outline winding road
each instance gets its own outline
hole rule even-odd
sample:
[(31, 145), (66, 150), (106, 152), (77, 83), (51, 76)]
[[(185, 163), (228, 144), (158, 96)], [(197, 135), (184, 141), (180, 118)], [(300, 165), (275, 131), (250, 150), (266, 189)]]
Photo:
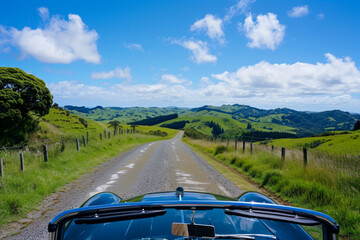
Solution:
[(56, 215), (65, 210), (78, 207), (87, 199), (91, 196), (99, 192), (108, 191), (114, 192), (122, 198), (126, 199), (147, 193), (163, 191), (174, 191), (176, 187), (181, 186), (187, 191), (196, 191), (207, 192), (235, 197), (242, 192), (237, 186), (222, 175), (191, 149), (180, 140), (184, 132), (180, 132), (176, 137), (172, 139), (149, 143), (140, 146), (108, 161), (97, 168), (93, 173), (85, 175), (78, 180), (68, 185), (62, 190), (46, 199), (38, 209), (29, 214), (27, 218), (18, 223), (12, 224), (5, 229), (0, 229), (0, 239), (48, 239), (47, 226), (48, 222)]

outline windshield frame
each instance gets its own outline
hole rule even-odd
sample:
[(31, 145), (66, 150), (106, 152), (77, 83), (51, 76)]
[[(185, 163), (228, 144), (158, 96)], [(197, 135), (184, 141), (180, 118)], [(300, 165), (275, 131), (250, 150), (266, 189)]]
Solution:
[[(299, 217), (310, 218), (324, 225), (325, 231), (329, 237), (325, 239), (336, 239), (330, 236), (336, 236), (339, 231), (339, 225), (330, 216), (316, 211), (293, 207), (280, 205), (262, 203), (250, 202), (223, 201), (195, 200), (183, 200), (181, 201), (142, 202), (121, 203), (108, 205), (94, 206), (78, 208), (65, 211), (56, 216), (48, 225), (48, 230), (52, 236), (52, 239), (57, 239), (57, 231), (60, 225), (72, 219), (84, 217), (99, 214), (114, 212), (125, 212), (135, 210), (164, 210), (167, 208), (172, 208), (180, 210), (210, 210), (216, 208), (220, 208), (226, 210), (238, 210), (250, 212), (256, 211), (260, 211), (264, 214), (268, 214), (271, 220), (285, 221), (282, 219), (276, 217), (282, 214), (293, 215), (294, 218)], [(258, 218), (255, 215), (254, 218)]]

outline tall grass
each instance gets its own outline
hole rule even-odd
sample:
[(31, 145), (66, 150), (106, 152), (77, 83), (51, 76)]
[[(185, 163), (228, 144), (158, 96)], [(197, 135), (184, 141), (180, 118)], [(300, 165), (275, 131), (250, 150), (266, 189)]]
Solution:
[(4, 176), (0, 178), (0, 226), (11, 221), (17, 220), (33, 209), (48, 195), (55, 192), (62, 186), (78, 178), (82, 175), (90, 172), (96, 166), (106, 161), (110, 158), (141, 144), (148, 142), (170, 138), (176, 134), (176, 130), (169, 130), (167, 138), (162, 137), (142, 134), (128, 134), (113, 136), (112, 134), (110, 138), (103, 138), (101, 142), (99, 138), (99, 133), (94, 132), (90, 133), (90, 138), (87, 146), (80, 145), (80, 152), (77, 151), (74, 138), (61, 144), (51, 144), (48, 150), (49, 163), (45, 163), (42, 152), (34, 145), (22, 150), (24, 157), (25, 165), (25, 169), (24, 173), (20, 172), (20, 168), (19, 151), (14, 151), (0, 152), (0, 156), (4, 161)]
[(272, 152), (259, 145), (254, 146), (253, 154), (249, 154), (249, 148), (243, 153), (242, 148), (235, 151), (234, 143), (230, 143), (228, 148), (225, 143), (216, 143), (199, 140), (185, 139), (187, 143), (202, 151), (212, 155), (218, 160), (247, 175), (262, 186), (270, 190), (299, 207), (309, 208), (315, 210), (323, 212), (331, 216), (340, 224), (341, 228), (340, 236), (345, 238), (356, 239), (360, 239), (360, 178), (359, 174), (360, 166), (360, 158), (348, 159), (328, 154), (321, 156), (317, 155), (309, 157), (308, 165), (304, 168), (302, 156), (298, 150), (287, 151), (286, 156), (285, 165), (282, 167), (279, 151)]

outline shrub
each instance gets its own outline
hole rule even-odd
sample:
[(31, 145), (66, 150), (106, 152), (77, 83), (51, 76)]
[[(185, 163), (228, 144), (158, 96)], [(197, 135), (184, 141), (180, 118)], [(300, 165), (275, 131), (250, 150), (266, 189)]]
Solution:
[(249, 164), (245, 164), (243, 167), (243, 169), (246, 173), (247, 172), (253, 167)]
[(271, 185), (275, 185), (278, 181), (281, 176), (281, 173), (278, 171), (269, 171), (265, 172), (263, 180), (261, 184), (262, 187), (268, 184)]
[(86, 127), (87, 129), (88, 125), (87, 121), (83, 118), (79, 118), (79, 122), (84, 125), (85, 129)]
[(220, 154), (225, 152), (227, 149), (226, 147), (221, 145), (222, 146), (218, 146), (216, 147), (214, 155)]
[(230, 162), (231, 165), (235, 164), (236, 160), (237, 162), (237, 157), (233, 157)]

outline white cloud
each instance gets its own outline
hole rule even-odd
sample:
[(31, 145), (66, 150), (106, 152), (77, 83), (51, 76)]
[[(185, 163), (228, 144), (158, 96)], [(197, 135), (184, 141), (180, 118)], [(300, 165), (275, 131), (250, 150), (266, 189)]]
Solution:
[(43, 21), (46, 21), (49, 17), (49, 12), (48, 8), (44, 7), (41, 7), (37, 9), (39, 15)]
[(192, 31), (199, 31), (204, 30), (211, 39), (215, 39), (222, 43), (224, 42), (224, 38), (223, 25), (221, 18), (217, 18), (210, 14), (207, 14), (204, 18), (197, 21), (190, 27), (191, 32)]
[(95, 72), (91, 73), (91, 78), (96, 79), (108, 79), (117, 78), (131, 80), (131, 76), (130, 69), (129, 67), (125, 67), (124, 69), (119, 68), (121, 67), (116, 67), (115, 70), (110, 71), (106, 72)]
[(207, 77), (203, 76), (203, 78), (202, 76), (200, 82), (203, 83), (208, 84), (212, 82), (209, 81), (209, 77)]
[(113, 105), (117, 102), (127, 106), (139, 105), (144, 106), (168, 106), (172, 105), (179, 106), (197, 106), (207, 104), (220, 105), (226, 103), (237, 103), (269, 108), (285, 107), (307, 110), (341, 109), (353, 112), (360, 112), (360, 99), (353, 97), (360, 94), (360, 70), (350, 58), (337, 58), (330, 54), (325, 54), (327, 61), (323, 63), (310, 63), (298, 62), (291, 64), (284, 63), (280, 64), (273, 64), (263, 61), (254, 65), (244, 66), (233, 72), (226, 71), (216, 74), (212, 74), (212, 80), (208, 77), (202, 77), (197, 88), (188, 85), (178, 76), (164, 76), (163, 79), (170, 79), (174, 84), (169, 84), (161, 79), (157, 84), (130, 84), (124, 83), (103, 87), (85, 85), (78, 82), (68, 82), (52, 83), (48, 85), (57, 102), (69, 101), (67, 103), (86, 101), (80, 104), (107, 105)]
[(283, 97), (302, 97), (322, 95), (340, 95), (360, 92), (360, 71), (350, 59), (346, 58), (337, 58), (329, 53), (325, 55), (327, 59), (327, 63), (320, 63), (312, 64), (299, 62), (292, 64), (271, 64), (265, 61), (259, 63), (251, 66), (241, 67), (235, 72), (230, 73), (226, 71), (220, 74), (212, 74), (213, 77), (220, 81), (214, 89), (221, 86), (225, 86), (230, 89), (241, 90), (248, 90), (242, 92), (243, 97), (262, 96), (269, 98), (275, 98), (279, 99)]
[(247, 38), (251, 40), (247, 45), (251, 48), (261, 48), (265, 49), (265, 48), (274, 50), (283, 40), (285, 33), (285, 26), (280, 23), (276, 15), (272, 13), (269, 13), (265, 15), (258, 15), (256, 18), (256, 22), (254, 22), (251, 13), (245, 20), (243, 26), (239, 25), (239, 29), (244, 31)]
[(309, 14), (309, 9), (307, 5), (303, 5), (305, 6), (296, 6), (291, 9), (291, 11), (288, 11), (288, 16), (291, 17), (296, 18), (303, 17)]
[(132, 50), (141, 51), (139, 52), (144, 52), (143, 48), (140, 44), (136, 43), (124, 43), (124, 46), (129, 49)]
[(73, 14), (68, 14), (68, 21), (57, 16), (53, 16), (49, 19), (49, 13), (47, 8), (42, 7), (37, 10), (40, 16), (45, 22), (44, 28), (31, 29), (30, 27), (25, 27), (21, 30), (11, 27), (6, 32), (7, 43), (8, 43), (20, 50), (24, 56), (30, 55), (39, 61), (49, 63), (69, 63), (81, 59), (87, 62), (96, 63), (100, 63), (100, 56), (98, 52), (96, 43), (99, 36), (95, 30), (89, 30), (79, 15)]
[(178, 44), (191, 51), (191, 59), (198, 64), (211, 62), (215, 62), (217, 61), (217, 57), (209, 53), (209, 48), (208, 50), (207, 42), (204, 42), (200, 40), (187, 40), (181, 41), (175, 40), (171, 42), (174, 44)]
[(186, 80), (171, 74), (163, 74), (161, 78), (163, 80), (161, 81), (165, 83), (176, 84), (180, 84), (186, 82)]
[(76, 102), (79, 104), (110, 105), (114, 106), (118, 102), (119, 104), (132, 106), (137, 105), (145, 106), (149, 103), (151, 105), (155, 103), (167, 106), (173, 102), (181, 103), (187, 101), (182, 97), (193, 95), (193, 90), (191, 90), (182, 85), (169, 85), (160, 83), (152, 84), (137, 84), (133, 85), (125, 84), (118, 84), (107, 87), (90, 86), (76, 81), (62, 81), (62, 82), (47, 84), (51, 92), (55, 97), (55, 101), (60, 102), (68, 102), (66, 103)]
[(201, 88), (205, 88), (210, 85), (211, 85), (215, 84), (211, 81), (210, 82), (210, 78), (208, 77), (203, 76), (203, 78), (202, 76), (199, 82), (199, 87)]
[(227, 14), (225, 15), (224, 20), (225, 21), (229, 21), (235, 16), (238, 14), (242, 14), (246, 12), (250, 4), (255, 2), (255, 0), (239, 0), (236, 5), (231, 6)]

